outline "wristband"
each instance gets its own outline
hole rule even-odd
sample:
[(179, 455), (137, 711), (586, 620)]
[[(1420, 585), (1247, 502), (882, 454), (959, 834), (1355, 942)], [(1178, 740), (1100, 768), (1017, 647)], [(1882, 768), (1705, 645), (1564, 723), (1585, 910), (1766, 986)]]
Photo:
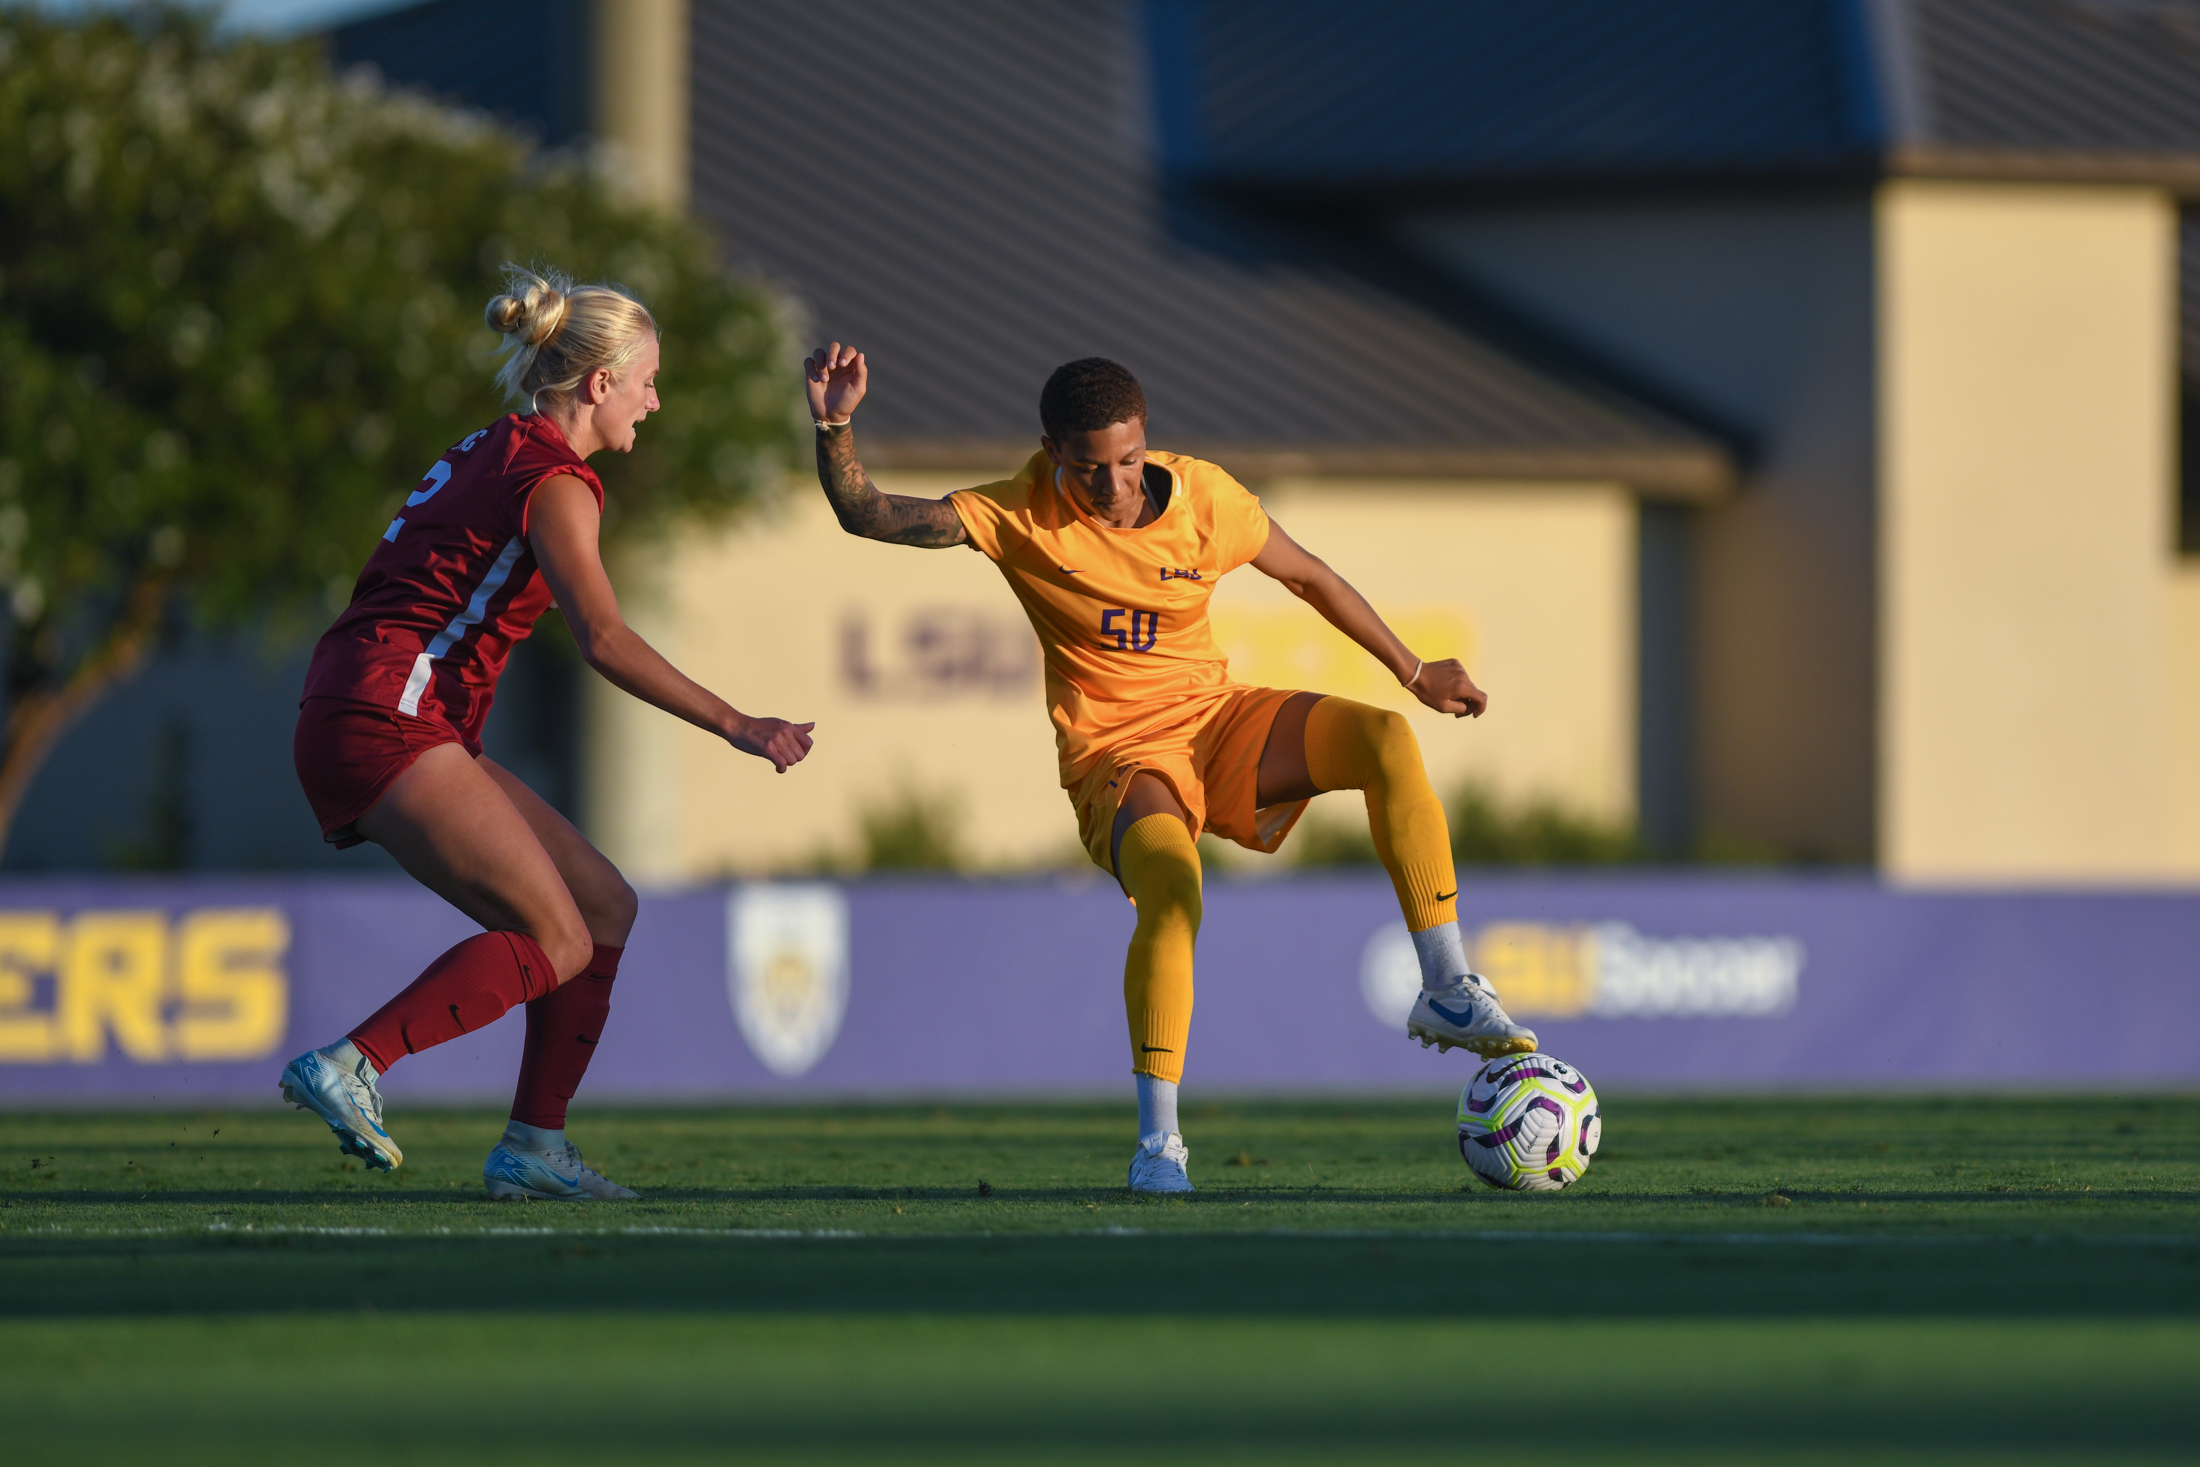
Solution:
[(817, 419), (813, 419), (814, 427), (820, 432), (849, 425), (852, 421), (852, 414), (850, 418), (832, 422)]
[(1425, 662), (1417, 659), (1416, 666), (1412, 675), (1401, 682), (1401, 686), (1410, 690), (1425, 667)]

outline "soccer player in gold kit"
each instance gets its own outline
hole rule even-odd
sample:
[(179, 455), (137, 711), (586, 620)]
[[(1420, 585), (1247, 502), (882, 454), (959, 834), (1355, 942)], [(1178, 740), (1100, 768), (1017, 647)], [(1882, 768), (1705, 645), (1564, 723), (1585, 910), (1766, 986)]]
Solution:
[(1426, 706), (1457, 717), (1480, 716), (1488, 700), (1457, 660), (1425, 662), (1399, 640), (1357, 591), (1270, 520), (1257, 499), (1215, 464), (1146, 448), (1146, 401), (1136, 378), (1114, 362), (1090, 357), (1058, 368), (1040, 394), (1041, 447), (1013, 478), (930, 500), (881, 493), (857, 461), (850, 421), (869, 385), (864, 355), (834, 342), (804, 363), (822, 485), (844, 530), (883, 542), (930, 548), (970, 545), (995, 563), (1024, 607), (1043, 647), (1046, 691), (1062, 772), (1090, 858), (1117, 878), (1139, 913), (1123, 980), (1142, 1132), (1128, 1175), (1134, 1191), (1192, 1191), (1175, 1112), (1193, 1005), (1193, 949), (1203, 910), (1196, 838), (1203, 830), (1265, 853), (1277, 849), (1314, 794), (1346, 788), (1364, 791), (1375, 848), (1391, 878), (1420, 960), (1424, 986), (1408, 1019), (1407, 1035), (1489, 1056), (1534, 1050), (1536, 1036), (1507, 1017), (1487, 981), (1468, 967), (1456, 919), (1456, 883), (1445, 817), (1404, 716), (1341, 698), (1234, 684), (1207, 620), (1207, 602), (1220, 577), (1246, 563), (1279, 581), (1384, 665)]

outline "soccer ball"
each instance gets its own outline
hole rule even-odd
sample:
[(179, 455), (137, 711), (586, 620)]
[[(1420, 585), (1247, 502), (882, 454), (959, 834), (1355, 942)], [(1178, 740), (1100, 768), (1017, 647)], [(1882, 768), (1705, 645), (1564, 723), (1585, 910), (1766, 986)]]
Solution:
[(1540, 1053), (1506, 1055), (1485, 1064), (1461, 1094), (1457, 1115), (1459, 1150), (1472, 1171), (1492, 1186), (1514, 1190), (1561, 1190), (1585, 1172), (1601, 1140), (1601, 1118), (1595, 1093), (1584, 1076), (1564, 1062)]

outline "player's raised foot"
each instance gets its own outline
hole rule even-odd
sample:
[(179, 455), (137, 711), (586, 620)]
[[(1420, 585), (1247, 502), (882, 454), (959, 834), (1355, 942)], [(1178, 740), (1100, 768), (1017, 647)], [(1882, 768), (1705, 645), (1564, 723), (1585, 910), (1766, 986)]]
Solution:
[(507, 1138), (494, 1146), (484, 1165), (484, 1179), (490, 1197), (500, 1200), (637, 1200), (639, 1193), (612, 1182), (586, 1165), (578, 1148), (570, 1143), (550, 1151), (532, 1151), (513, 1146)]
[(1134, 1193), (1175, 1194), (1191, 1193), (1195, 1190), (1187, 1175), (1188, 1149), (1181, 1134), (1176, 1132), (1156, 1132), (1141, 1139), (1129, 1168), (1127, 1185)]
[(1433, 992), (1424, 990), (1416, 999), (1407, 1021), (1407, 1036), (1420, 1039), (1424, 1049), (1433, 1043), (1441, 1050), (1462, 1046), (1486, 1058), (1534, 1051), (1538, 1045), (1534, 1032), (1516, 1023), (1504, 1012), (1486, 978), (1469, 972), (1450, 988)]
[(300, 1055), (285, 1067), (279, 1080), (282, 1097), (296, 1108), (317, 1114), (335, 1132), (342, 1152), (359, 1157), (371, 1169), (392, 1170), (402, 1162), (402, 1152), (382, 1125), (382, 1102), (375, 1083), (378, 1076), (371, 1065), (348, 1040)]

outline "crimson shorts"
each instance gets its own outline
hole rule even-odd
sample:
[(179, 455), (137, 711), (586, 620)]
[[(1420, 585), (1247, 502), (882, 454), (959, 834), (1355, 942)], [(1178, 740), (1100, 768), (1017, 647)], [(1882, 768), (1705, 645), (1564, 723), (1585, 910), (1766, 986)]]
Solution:
[(320, 696), (304, 699), (294, 738), (294, 760), (300, 783), (321, 825), (325, 840), (342, 849), (364, 841), (354, 826), (421, 753), (443, 743), (459, 743), (477, 757), (480, 750), (442, 720), (406, 716), (391, 709), (343, 698)]

